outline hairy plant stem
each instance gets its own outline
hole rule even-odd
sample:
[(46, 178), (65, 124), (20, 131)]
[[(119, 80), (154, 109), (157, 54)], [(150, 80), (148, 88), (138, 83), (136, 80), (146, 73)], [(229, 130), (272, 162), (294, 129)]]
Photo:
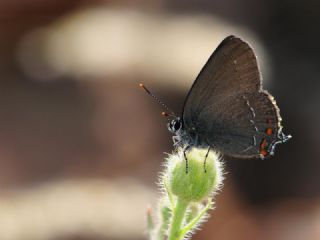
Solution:
[(180, 198), (177, 198), (177, 200), (175, 208), (173, 212), (172, 219), (171, 227), (170, 229), (169, 236), (168, 240), (179, 240), (183, 238), (183, 235), (181, 235), (181, 231), (180, 233), (182, 223), (184, 219), (185, 214), (189, 203), (186, 201)]

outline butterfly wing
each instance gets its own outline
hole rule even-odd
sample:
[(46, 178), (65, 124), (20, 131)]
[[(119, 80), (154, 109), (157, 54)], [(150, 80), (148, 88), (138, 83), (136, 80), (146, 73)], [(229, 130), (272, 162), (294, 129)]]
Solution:
[(197, 137), (199, 143), (205, 143), (221, 151), (225, 154), (238, 157), (266, 157), (273, 154), (275, 145), (289, 138), (282, 133), (281, 120), (278, 107), (272, 96), (266, 91), (262, 89), (260, 73), (255, 55), (251, 47), (240, 39), (233, 36), (229, 36), (220, 44), (211, 56), (197, 77), (186, 99), (183, 110), (183, 120), (184, 128), (189, 134), (196, 133)]

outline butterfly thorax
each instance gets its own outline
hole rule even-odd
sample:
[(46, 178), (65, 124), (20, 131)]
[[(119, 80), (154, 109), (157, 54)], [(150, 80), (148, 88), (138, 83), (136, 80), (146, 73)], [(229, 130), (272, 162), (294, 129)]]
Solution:
[(178, 117), (169, 122), (167, 126), (169, 131), (174, 134), (173, 139), (175, 148), (176, 147), (185, 147), (189, 146), (206, 147), (208, 146), (208, 144), (200, 139), (195, 129), (186, 129), (183, 124), (182, 119)]

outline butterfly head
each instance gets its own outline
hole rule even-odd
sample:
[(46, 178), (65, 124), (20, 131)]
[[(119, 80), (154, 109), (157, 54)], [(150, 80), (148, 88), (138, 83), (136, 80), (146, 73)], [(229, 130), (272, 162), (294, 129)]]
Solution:
[(178, 118), (180, 117), (176, 118), (170, 121), (167, 126), (168, 126), (168, 130), (173, 133), (177, 133), (182, 127), (182, 122), (180, 118)]

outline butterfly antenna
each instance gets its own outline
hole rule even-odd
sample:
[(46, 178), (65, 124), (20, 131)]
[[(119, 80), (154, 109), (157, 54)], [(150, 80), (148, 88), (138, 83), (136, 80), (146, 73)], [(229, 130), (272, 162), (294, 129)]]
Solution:
[(166, 112), (162, 112), (161, 115), (167, 117), (175, 117), (175, 115), (173, 111), (164, 103), (157, 97), (152, 93), (149, 91), (150, 90), (143, 85), (145, 84), (140, 83), (139, 86), (144, 89), (146, 93), (154, 99), (168, 111)]

